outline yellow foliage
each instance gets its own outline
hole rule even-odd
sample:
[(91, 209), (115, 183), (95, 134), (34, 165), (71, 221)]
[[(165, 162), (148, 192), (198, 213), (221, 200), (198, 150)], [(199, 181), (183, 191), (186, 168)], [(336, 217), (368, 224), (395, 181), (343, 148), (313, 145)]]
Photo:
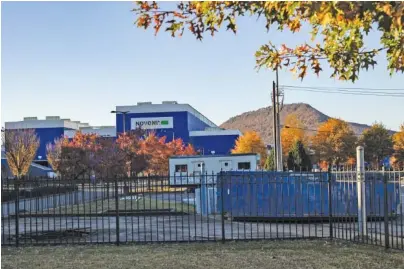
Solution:
[(37, 150), (39, 146), (39, 141), (34, 130), (30, 129), (26, 130), (7, 130), (5, 136), (4, 143), (6, 154), (7, 162), (12, 173), (12, 174), (18, 178), (20, 178), (28, 173), (30, 166), (32, 162), (35, 157)]
[(394, 134), (393, 136), (394, 150), (404, 150), (404, 124), (400, 126), (400, 131)]
[(402, 168), (404, 165), (404, 125), (403, 123), (400, 127), (400, 131), (394, 134), (392, 138), (393, 142), (394, 156), (393, 154), (392, 162), (393, 166), (397, 168)]
[(302, 141), (303, 145), (307, 145), (307, 137), (305, 133), (304, 126), (300, 120), (298, 120), (297, 116), (294, 114), (290, 114), (286, 117), (285, 121), (284, 126), (281, 131), (281, 136), (282, 152), (285, 157), (288, 154), (294, 143), (298, 140)]
[(319, 125), (316, 135), (313, 136), (312, 141), (312, 145), (314, 149), (321, 160), (324, 160), (330, 163), (339, 164), (346, 162), (348, 159), (354, 155), (356, 138), (353, 132), (348, 123), (339, 119), (330, 118), (330, 119), (323, 123)]
[(235, 148), (232, 151), (233, 154), (242, 153), (253, 153), (260, 154), (261, 163), (262, 168), (264, 164), (267, 156), (267, 152), (266, 147), (260, 136), (259, 136), (257, 132), (252, 131), (248, 131), (241, 136), (236, 140)]

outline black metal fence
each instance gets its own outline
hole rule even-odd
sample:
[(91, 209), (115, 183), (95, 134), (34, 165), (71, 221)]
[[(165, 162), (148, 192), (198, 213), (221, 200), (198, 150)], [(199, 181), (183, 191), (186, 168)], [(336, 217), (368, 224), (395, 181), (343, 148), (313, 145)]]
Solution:
[(403, 217), (404, 181), (404, 172), (366, 172), (366, 223), (358, 221), (358, 208), (356, 172), (344, 171), (331, 173), (291, 172), (226, 172), (219, 174), (180, 177), (156, 176), (119, 179), (73, 180), (59, 179), (2, 180), (2, 219), (1, 242), (3, 246), (48, 245), (57, 244), (128, 243), (214, 241), (316, 238), (333, 238), (383, 246), (387, 248), (404, 249), (404, 221)]

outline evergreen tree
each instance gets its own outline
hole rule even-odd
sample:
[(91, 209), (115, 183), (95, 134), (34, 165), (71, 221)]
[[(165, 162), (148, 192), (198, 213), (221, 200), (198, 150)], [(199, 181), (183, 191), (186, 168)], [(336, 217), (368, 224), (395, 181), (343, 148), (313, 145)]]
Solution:
[(275, 171), (275, 162), (274, 157), (275, 159), (275, 154), (274, 149), (271, 149), (270, 152), (265, 161), (265, 164), (264, 169), (267, 170), (271, 171)]
[(300, 140), (297, 140), (294, 144), (289, 152), (287, 160), (287, 164), (288, 170), (293, 170), (310, 171), (312, 167), (311, 161), (308, 155), (307, 154), (303, 144)]

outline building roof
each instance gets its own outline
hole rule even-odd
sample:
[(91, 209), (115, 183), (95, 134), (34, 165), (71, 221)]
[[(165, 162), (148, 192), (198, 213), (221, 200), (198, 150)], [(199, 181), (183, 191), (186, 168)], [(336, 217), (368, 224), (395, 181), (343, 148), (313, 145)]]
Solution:
[(116, 135), (116, 130), (115, 126), (101, 126), (97, 127), (83, 127), (79, 129), (81, 130), (65, 130), (63, 134), (69, 138), (73, 138), (78, 131), (80, 131), (84, 134), (96, 134), (100, 136), (111, 137), (115, 137)]
[(175, 101), (164, 101), (160, 104), (154, 104), (150, 102), (138, 102), (137, 105), (125, 106), (117, 106), (115, 111), (128, 111), (131, 113), (151, 113), (172, 112), (188, 112), (196, 117), (211, 127), (219, 127), (211, 121), (206, 117), (190, 105), (188, 104), (179, 104)]
[(77, 130), (82, 127), (86, 127), (90, 125), (87, 123), (82, 123), (79, 121), (73, 121), (69, 119), (62, 119), (58, 116), (46, 116), (46, 119), (37, 119), (37, 117), (24, 117), (23, 121), (5, 122), (5, 129), (27, 129), (50, 128), (62, 128), (73, 129)]
[(242, 154), (236, 154), (218, 155), (189, 155), (175, 156), (171, 156), (170, 159), (177, 159), (194, 158), (212, 158), (225, 157), (229, 157), (246, 156), (256, 156), (259, 154), (251, 153), (246, 153)]

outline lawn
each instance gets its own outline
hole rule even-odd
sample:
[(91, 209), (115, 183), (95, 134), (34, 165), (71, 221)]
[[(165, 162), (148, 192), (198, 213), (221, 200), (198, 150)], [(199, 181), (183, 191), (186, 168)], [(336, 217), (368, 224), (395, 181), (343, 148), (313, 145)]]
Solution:
[(45, 269), (86, 268), (90, 269), (111, 268), (163, 268), (167, 269), (196, 268), (227, 268), (231, 269), (242, 268), (272, 268), (276, 269), (299, 268), (317, 268), (321, 269), (336, 268), (393, 268), (397, 269), (404, 268), (404, 253), (396, 251), (387, 252), (382, 248), (337, 242), (317, 241), (262, 241), (260, 242), (229, 242), (225, 244), (215, 243), (204, 243), (153, 245), (102, 246), (32, 247), (18, 249), (12, 248), (2, 248), (2, 258), (1, 262), (2, 268), (28, 268), (32, 269), (39, 268)]
[[(131, 200), (119, 200), (118, 205), (119, 211), (146, 210), (170, 209), (177, 212), (182, 212), (192, 214), (195, 212), (195, 207), (191, 205), (185, 203), (170, 201), (164, 201), (157, 199), (147, 198), (147, 194), (146, 196), (138, 200), (133, 199)], [(61, 206), (56, 208), (52, 208), (45, 210), (40, 213), (59, 214), (93, 214), (105, 212), (109, 210), (116, 211), (116, 202), (115, 197), (111, 199), (106, 199), (89, 202), (82, 204), (71, 205), (65, 206)]]

